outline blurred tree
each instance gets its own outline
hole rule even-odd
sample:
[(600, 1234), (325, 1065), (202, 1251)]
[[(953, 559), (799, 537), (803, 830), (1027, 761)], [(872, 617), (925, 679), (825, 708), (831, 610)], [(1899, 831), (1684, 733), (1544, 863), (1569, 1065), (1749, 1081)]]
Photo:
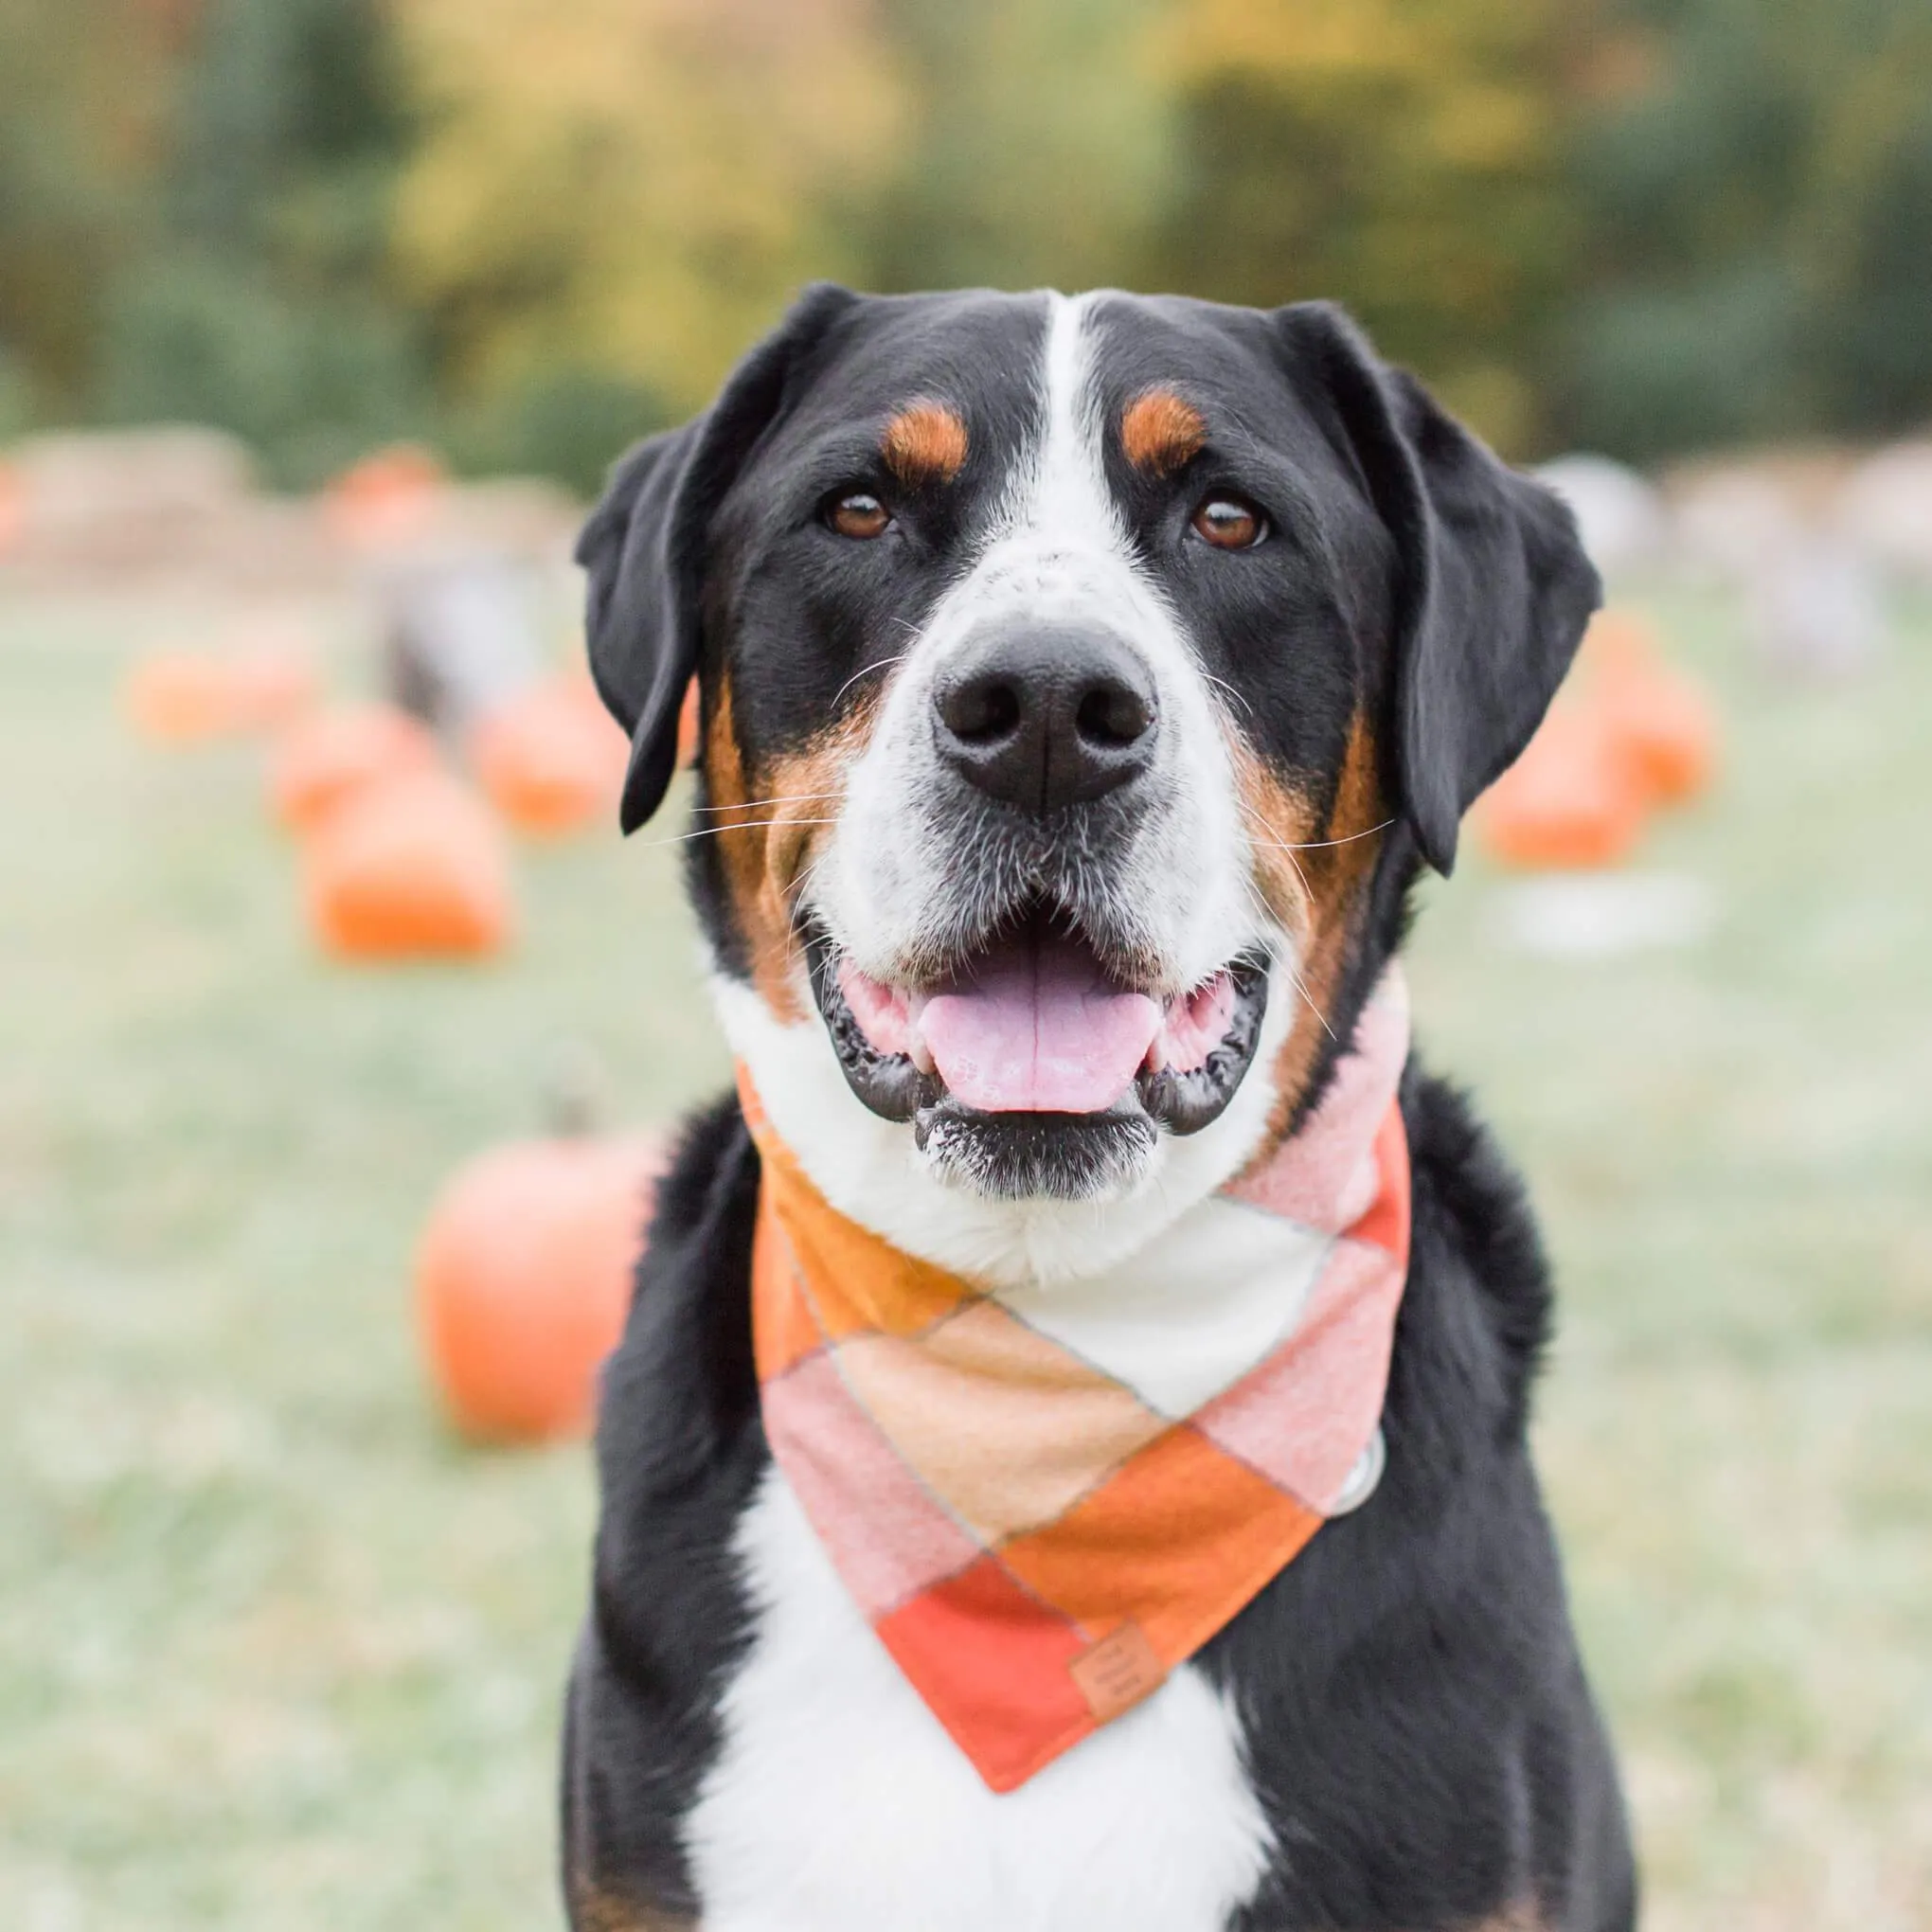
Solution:
[(671, 420), (659, 396), (633, 381), (585, 364), (563, 364), (534, 373), (504, 393), (449, 408), (445, 420), (444, 447), (460, 469), (476, 474), (517, 472), (549, 476), (589, 499), (599, 494), (611, 460), (633, 440), (668, 425)]
[(168, 126), (181, 45), (193, 22), (191, 7), (165, 0), (0, 0), (0, 367), (8, 415), (63, 416), (86, 406), (95, 327), (103, 295), (121, 259), (154, 214), (151, 186)]
[(1524, 372), (1568, 274), (1579, 240), (1563, 206), (1565, 46), (1557, 0), (1175, 0), (1155, 31), (1156, 59), (1178, 97), (1183, 182), (1154, 251), (1160, 277), (1202, 295), (1264, 306), (1315, 295), (1346, 301), (1388, 354), (1417, 366), (1464, 413), (1504, 445), (1521, 446), (1535, 435), (1535, 397)]
[(1623, 0), (1611, 16), (1610, 38), (1627, 49), (1626, 84), (1605, 90), (1582, 115), (1574, 152), (1573, 201), (1591, 245), (1580, 262), (1549, 392), (1570, 437), (1637, 457), (1737, 438), (1896, 429), (1932, 414), (1932, 10), (1923, 0)]
[(411, 285), (429, 312), (453, 375), (472, 394), (509, 396), (527, 389), (559, 363), (610, 372), (684, 412), (704, 402), (739, 351), (811, 277), (859, 271), (858, 211), (891, 158), (902, 91), (866, 0), (396, 0), (427, 125), (403, 185), (397, 245)]
[(889, 290), (980, 285), (1077, 289), (1132, 280), (1142, 262), (1149, 227), (1160, 213), (1173, 179), (1171, 95), (1151, 56), (1146, 34), (1165, 0), (989, 0), (968, 8), (953, 0), (890, 0), (882, 24), (915, 99), (908, 140), (870, 215), (867, 265), (873, 285)]
[(1887, 433), (1932, 419), (1932, 11), (1927, 0), (0, 0), (0, 436), (33, 419), (194, 417), (244, 434), (283, 481), (306, 482), (377, 439), (427, 433), (468, 466), (537, 467), (585, 489), (626, 438), (692, 408), (803, 280), (829, 274), (871, 286), (1159, 284), (1263, 305), (1312, 294), (1337, 296), (1507, 450), (1579, 441), (1638, 458), (1743, 438)]
[(124, 421), (173, 418), (212, 422), (248, 438), (281, 480), (308, 484), (375, 442), (423, 428), (434, 405), (423, 333), (390, 282), (388, 246), (393, 181), (412, 132), (379, 0), (208, 0), (187, 51), (154, 242), (126, 263), (104, 305), (97, 375), (101, 413)]

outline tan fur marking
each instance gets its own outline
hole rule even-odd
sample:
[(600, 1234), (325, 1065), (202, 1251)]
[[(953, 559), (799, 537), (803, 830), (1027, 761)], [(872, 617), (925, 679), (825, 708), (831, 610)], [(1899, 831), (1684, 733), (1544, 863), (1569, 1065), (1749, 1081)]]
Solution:
[(1141, 393), (1124, 411), (1120, 430), (1123, 452), (1135, 466), (1162, 475), (1179, 469), (1203, 448), (1207, 435), (1205, 420), (1194, 406), (1171, 390), (1156, 387)]
[(1378, 832), (1385, 816), (1377, 751), (1368, 721), (1358, 715), (1351, 728), (1333, 804), (1323, 821), (1306, 794), (1282, 782), (1243, 742), (1233, 741), (1238, 790), (1254, 851), (1253, 874), (1257, 891), (1295, 941), (1300, 991), (1290, 990), (1297, 1010), (1274, 1066), (1278, 1097), (1268, 1135), (1249, 1166), (1264, 1161), (1284, 1136), (1328, 1041), (1327, 1018), (1355, 941), (1366, 888), (1383, 842)]
[(637, 1905), (621, 1899), (612, 1892), (573, 1886), (574, 1922), (580, 1932), (696, 1932), (697, 1921), (666, 1912), (653, 1905)]
[(804, 1016), (795, 975), (799, 957), (792, 923), (798, 893), (812, 858), (838, 810), (847, 763), (869, 729), (870, 708), (868, 705), (797, 752), (746, 770), (737, 745), (731, 713), (731, 689), (727, 680), (718, 691), (706, 742), (707, 827), (716, 828), (728, 892), (747, 948), (754, 988), (778, 1018), (789, 1025)]
[(968, 431), (963, 418), (948, 404), (924, 400), (905, 406), (887, 422), (880, 442), (885, 460), (897, 477), (910, 488), (953, 480), (964, 463), (968, 450)]

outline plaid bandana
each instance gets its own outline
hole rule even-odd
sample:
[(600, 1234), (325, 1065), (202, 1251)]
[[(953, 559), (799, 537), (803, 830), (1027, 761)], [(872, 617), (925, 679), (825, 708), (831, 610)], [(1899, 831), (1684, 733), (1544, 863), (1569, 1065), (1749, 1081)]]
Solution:
[(775, 1458), (845, 1583), (912, 1686), (994, 1791), (1007, 1792), (1150, 1693), (1290, 1563), (1326, 1519), (1366, 1501), (1382, 1471), (1380, 1416), (1408, 1250), (1409, 1186), (1405, 1136), (1395, 1095), (1409, 1039), (1405, 993), (1393, 971), (1368, 1006), (1325, 1100), (1296, 1136), (1135, 1258), (1091, 1280), (990, 1291), (905, 1254), (829, 1207), (772, 1129), (742, 1068), (740, 1095), (763, 1164), (753, 1270), (755, 1350), (765, 1431)]

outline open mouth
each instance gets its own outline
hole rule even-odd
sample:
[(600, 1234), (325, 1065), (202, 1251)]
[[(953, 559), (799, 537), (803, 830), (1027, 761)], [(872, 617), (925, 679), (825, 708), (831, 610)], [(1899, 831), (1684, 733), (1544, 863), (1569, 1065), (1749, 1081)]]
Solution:
[(951, 1139), (966, 1127), (1030, 1172), (1054, 1136), (1072, 1154), (1150, 1144), (1156, 1126), (1181, 1136), (1198, 1132), (1223, 1113), (1248, 1069), (1259, 1041), (1267, 994), (1266, 960), (1244, 955), (1187, 993), (1166, 998), (1143, 989), (1052, 908), (1039, 905), (969, 953), (943, 977), (919, 986), (890, 985), (865, 974), (822, 935), (809, 947), (814, 991), (850, 1086), (863, 1102), (886, 1118), (912, 1121), (921, 1147), (935, 1131)]

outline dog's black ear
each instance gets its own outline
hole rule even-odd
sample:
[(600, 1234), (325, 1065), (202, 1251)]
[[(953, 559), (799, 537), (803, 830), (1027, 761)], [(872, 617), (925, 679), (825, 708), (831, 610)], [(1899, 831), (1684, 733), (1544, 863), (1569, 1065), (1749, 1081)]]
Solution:
[(603, 701), (633, 739), (632, 756), (620, 806), (620, 824), (627, 834), (651, 817), (666, 794), (674, 769), (678, 723), (686, 690), (700, 663), (703, 580), (708, 527), (719, 503), (760, 438), (780, 412), (803, 358), (833, 319), (859, 299), (844, 288), (820, 283), (801, 295), (778, 330), (744, 357), (708, 410), (681, 428), (653, 438), (633, 449), (615, 466), (603, 498), (581, 533), (575, 555), (586, 573), (586, 631), (592, 673)]
[(1583, 548), (1569, 510), (1552, 492), (1510, 469), (1440, 408), (1414, 379), (1381, 363), (1354, 325), (1332, 305), (1309, 302), (1279, 312), (1291, 373), (1315, 379), (1308, 397), (1356, 468), (1396, 546), (1395, 766), (1404, 808), (1425, 859), (1445, 876), (1453, 868), (1460, 817), (1476, 796), (1517, 758), (1542, 720), (1601, 598), (1601, 581)]

